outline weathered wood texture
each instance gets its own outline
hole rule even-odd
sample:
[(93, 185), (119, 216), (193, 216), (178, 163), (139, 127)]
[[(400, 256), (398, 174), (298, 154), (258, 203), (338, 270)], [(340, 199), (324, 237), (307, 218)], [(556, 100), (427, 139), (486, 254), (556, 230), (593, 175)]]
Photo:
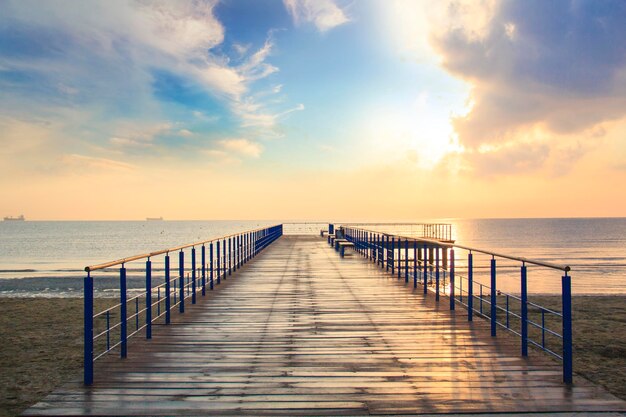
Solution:
[(171, 326), (155, 326), (152, 341), (132, 340), (127, 359), (108, 358), (96, 364), (95, 385), (87, 389), (77, 382), (66, 385), (26, 412), (31, 415), (88, 414), (120, 415), (305, 414), (309, 415), (456, 413), (469, 412), (626, 410), (626, 404), (579, 377), (572, 388), (561, 384), (561, 366), (535, 351), (528, 360), (519, 356), (518, 340), (508, 337), (490, 338), (487, 323), (479, 319), (468, 324), (464, 309), (449, 312), (447, 299), (435, 304), (432, 293), (424, 297), (420, 288), (416, 291), (357, 255), (342, 259), (326, 243), (326, 239), (312, 236), (284, 236), (218, 288), (182, 315), (175, 314)]

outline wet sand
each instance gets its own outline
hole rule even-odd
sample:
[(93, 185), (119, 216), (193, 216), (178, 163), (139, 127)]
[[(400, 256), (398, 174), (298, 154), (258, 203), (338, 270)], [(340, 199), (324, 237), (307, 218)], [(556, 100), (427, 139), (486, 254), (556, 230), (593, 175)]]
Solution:
[[(44, 299), (38, 298), (0, 298), (0, 370), (0, 416), (14, 416), (35, 403), (64, 382), (82, 377), (82, 300), (69, 298)], [(626, 296), (576, 296), (574, 300), (574, 368), (576, 372), (603, 386), (619, 397), (626, 399)], [(558, 308), (558, 297), (533, 297), (532, 301), (547, 306)], [(109, 299), (96, 299), (96, 312), (115, 302)]]

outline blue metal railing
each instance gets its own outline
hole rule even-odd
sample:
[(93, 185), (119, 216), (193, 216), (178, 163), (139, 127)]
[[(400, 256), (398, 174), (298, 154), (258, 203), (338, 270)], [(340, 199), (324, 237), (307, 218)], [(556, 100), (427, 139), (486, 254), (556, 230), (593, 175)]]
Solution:
[[(172, 310), (178, 308), (179, 313), (184, 313), (188, 299), (192, 305), (197, 303), (198, 287), (202, 296), (206, 295), (207, 286), (210, 291), (283, 234), (283, 224), (270, 227), (253, 230), (121, 259), (97, 265), (85, 267), (87, 275), (84, 279), (84, 384), (92, 385), (94, 377), (94, 362), (114, 349), (119, 349), (121, 358), (128, 357), (128, 339), (144, 330), (146, 339), (152, 339), (152, 324), (161, 319), (166, 325), (171, 322)], [(94, 315), (94, 272), (110, 268), (119, 265), (119, 303)], [(145, 273), (145, 288), (133, 296), (127, 287), (128, 275), (127, 264), (145, 259), (145, 268), (136, 268), (131, 272), (140, 271)], [(172, 276), (170, 253), (178, 253), (178, 271)], [(154, 272), (162, 272), (163, 280), (161, 284), (154, 285), (153, 276)], [(153, 259), (163, 256), (161, 269), (153, 267)], [(186, 262), (186, 249), (189, 257)]]
[[(430, 291), (435, 292), (435, 298), (438, 302), (442, 293), (448, 297), (450, 310), (455, 310), (456, 303), (466, 307), (468, 321), (472, 321), (474, 314), (489, 320), (491, 335), (496, 337), (498, 328), (504, 329), (521, 338), (521, 356), (527, 356), (529, 344), (560, 360), (563, 365), (563, 382), (570, 384), (573, 378), (572, 359), (572, 336), (571, 279), (569, 266), (512, 256), (456, 244), (452, 241), (394, 235), (368, 229), (344, 227), (342, 231), (347, 241), (352, 243), (356, 251), (399, 278), (403, 277), (407, 284), (412, 277), (414, 289), (421, 285), (425, 295)], [(561, 312), (529, 301), (528, 282), (528, 265), (562, 271), (561, 284)], [(505, 293), (498, 289), (498, 271), (502, 272), (503, 267), (498, 268), (498, 260), (516, 264), (520, 272), (519, 294)], [(475, 263), (475, 255), (486, 256), (490, 262), (481, 268), (489, 271), (489, 285), (474, 280), (474, 273), (479, 268)], [(465, 251), (467, 255), (465, 265), (459, 265), (461, 258), (457, 257), (456, 251)], [(504, 265), (509, 271), (516, 266)]]

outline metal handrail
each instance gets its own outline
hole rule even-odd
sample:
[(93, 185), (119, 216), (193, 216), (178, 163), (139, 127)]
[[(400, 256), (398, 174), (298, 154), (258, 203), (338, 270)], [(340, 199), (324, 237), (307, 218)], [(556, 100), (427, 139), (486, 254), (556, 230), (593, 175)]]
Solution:
[[(439, 302), (441, 288), (446, 295), (446, 273), (450, 274), (448, 296), (450, 304), (450, 310), (454, 310), (457, 303), (467, 307), (468, 321), (472, 321), (472, 316), (474, 312), (488, 319), (491, 325), (491, 336), (497, 336), (496, 328), (501, 327), (521, 337), (521, 356), (528, 356), (528, 344), (535, 346), (561, 360), (563, 365), (563, 381), (568, 384), (573, 382), (572, 359), (572, 304), (570, 267), (549, 262), (508, 255), (458, 244), (441, 239), (423, 238), (405, 236), (373, 230), (346, 227), (341, 234), (352, 243), (355, 251), (375, 262), (381, 267), (395, 275), (395, 269), (399, 280), (403, 274), (407, 284), (413, 276), (413, 288), (417, 288), (417, 284), (423, 276), (423, 291), (425, 295), (430, 290), (435, 292), (435, 300)], [(528, 297), (527, 264), (540, 266), (565, 272), (561, 279), (561, 293), (562, 311), (560, 312), (529, 302)], [(497, 257), (521, 263), (520, 297), (504, 293), (497, 289)], [(485, 285), (473, 279), (473, 262), (474, 252), (490, 255), (490, 285)], [(456, 274), (455, 247), (468, 252), (467, 278)], [(558, 338), (563, 350), (562, 356), (548, 348), (545, 335)], [(545, 322), (545, 315), (557, 317), (561, 321), (562, 333), (550, 329)], [(541, 332), (541, 343), (534, 341), (528, 330), (528, 325), (538, 328)], [(530, 311), (529, 307), (538, 308), (541, 314), (541, 324), (535, 323), (529, 315)], [(510, 297), (520, 302), (519, 313), (511, 312), (509, 302)], [(511, 328), (509, 320), (511, 316), (520, 320), (520, 332)], [(467, 303), (462, 302), (463, 290), (462, 285), (465, 278), (468, 282)], [(499, 305), (496, 298), (501, 295), (506, 296), (506, 309)], [(472, 304), (475, 298), (479, 300), (480, 309), (476, 311)], [(473, 285), (478, 285), (481, 294), (473, 294)], [(483, 288), (489, 289), (488, 299), (483, 299)], [(505, 313), (505, 322), (498, 318), (498, 311)], [(328, 235), (328, 240), (332, 245), (336, 235)], [(489, 311), (483, 313), (483, 302), (489, 306)], [(410, 272), (409, 260), (414, 271)], [(413, 248), (409, 253), (409, 242)], [(443, 276), (443, 288), (441, 284), (441, 276)], [(454, 294), (459, 290), (459, 298)], [(434, 275), (434, 289), (429, 289), (433, 284)], [(341, 257), (344, 252), (341, 246)]]
[[(90, 272), (107, 268), (113, 266), (120, 265), (141, 259), (145, 259), (156, 256), (173, 252), (192, 247), (204, 245), (204, 244), (237, 236), (242, 233), (233, 233), (231, 234), (222, 236), (202, 241), (195, 242), (190, 244), (182, 245), (175, 247), (156, 251), (145, 254), (141, 254), (104, 263), (85, 267), (84, 269), (86, 272)], [(245, 231), (247, 233), (251, 233), (263, 230), (280, 225), (281, 224), (277, 224)]]
[(567, 274), (567, 272), (571, 271), (571, 267), (567, 265), (560, 265), (560, 264), (520, 257), (504, 254), (483, 249), (462, 245), (452, 242), (448, 242), (435, 239), (419, 238), (393, 234), (367, 229), (361, 229), (361, 230), (372, 233), (376, 233), (387, 236), (396, 236), (411, 240), (415, 240), (424, 243), (436, 245), (445, 248), (457, 248), (492, 256), (521, 262), (534, 265), (542, 266), (563, 271)]

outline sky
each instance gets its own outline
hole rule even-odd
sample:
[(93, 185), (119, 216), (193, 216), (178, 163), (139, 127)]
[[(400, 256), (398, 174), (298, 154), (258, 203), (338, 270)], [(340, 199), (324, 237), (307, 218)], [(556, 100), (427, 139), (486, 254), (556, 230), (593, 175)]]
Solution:
[(128, 220), (162, 216), (167, 219), (236, 219), (406, 221), (449, 218), (626, 216), (626, 2), (619, 0), (430, 1), (410, 0), (294, 0), (150, 1), (0, 0), (0, 216), (24, 214), (30, 220)]

